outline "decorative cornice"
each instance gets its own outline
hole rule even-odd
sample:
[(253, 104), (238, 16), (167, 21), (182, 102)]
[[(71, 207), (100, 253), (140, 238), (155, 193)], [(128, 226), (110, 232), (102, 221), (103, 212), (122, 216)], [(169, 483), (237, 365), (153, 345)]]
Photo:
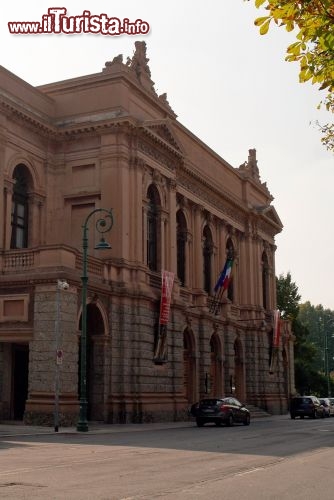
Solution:
[(235, 200), (232, 201), (224, 192), (224, 198), (223, 200), (221, 191), (198, 175), (185, 168), (183, 168), (177, 172), (177, 183), (201, 199), (217, 209), (228, 218), (236, 222), (240, 226), (244, 226), (245, 220), (246, 210), (242, 210)]
[(172, 172), (175, 172), (176, 168), (175, 164), (175, 160), (170, 155), (162, 153), (161, 149), (157, 149), (148, 141), (142, 140), (144, 139), (139, 139), (137, 145), (138, 150), (151, 158)]

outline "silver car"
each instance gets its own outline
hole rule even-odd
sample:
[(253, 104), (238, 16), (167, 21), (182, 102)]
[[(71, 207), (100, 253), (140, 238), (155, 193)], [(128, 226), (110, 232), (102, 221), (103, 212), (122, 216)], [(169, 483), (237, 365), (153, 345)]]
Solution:
[(319, 400), (322, 406), (323, 406), (324, 416), (327, 417), (334, 416), (334, 398), (319, 398)]
[(327, 399), (329, 400), (330, 404), (330, 415), (333, 416), (334, 416), (334, 397), (328, 397)]

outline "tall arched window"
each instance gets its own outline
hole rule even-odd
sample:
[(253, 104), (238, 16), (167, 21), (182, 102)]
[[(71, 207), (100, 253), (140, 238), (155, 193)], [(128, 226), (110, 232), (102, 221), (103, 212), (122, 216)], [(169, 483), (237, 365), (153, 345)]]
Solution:
[[(235, 255), (234, 246), (232, 241), (229, 237), (226, 244), (226, 250), (227, 258), (229, 259), (233, 259), (234, 261)], [(229, 283), (227, 292), (227, 296), (229, 300), (233, 302), (234, 295), (233, 278), (233, 272), (235, 269), (235, 263), (233, 264), (232, 273), (232, 278)]]
[(203, 231), (203, 263), (204, 285), (204, 290), (210, 295), (212, 291), (211, 288), (211, 264), (213, 249), (213, 243), (212, 236), (210, 228), (206, 225)]
[(186, 249), (187, 233), (187, 229), (186, 220), (182, 210), (179, 210), (176, 215), (177, 233), (177, 275), (180, 281), (182, 287), (185, 285), (186, 277)]
[(268, 282), (269, 276), (268, 271), (269, 267), (268, 262), (268, 258), (266, 252), (263, 252), (262, 257), (262, 300), (264, 309), (268, 309), (268, 293), (269, 291), (268, 286), (269, 280)]
[(12, 201), (11, 224), (11, 240), (10, 247), (11, 249), (22, 248), (27, 248), (28, 244), (28, 193), (31, 181), (31, 177), (28, 168), (21, 164), (15, 167), (13, 174), (14, 183)]
[(157, 189), (154, 185), (150, 185), (148, 189), (147, 196), (148, 200), (147, 221), (147, 265), (151, 271), (158, 271), (158, 264), (159, 266), (158, 257), (158, 250), (160, 230), (159, 225), (159, 218), (160, 198)]

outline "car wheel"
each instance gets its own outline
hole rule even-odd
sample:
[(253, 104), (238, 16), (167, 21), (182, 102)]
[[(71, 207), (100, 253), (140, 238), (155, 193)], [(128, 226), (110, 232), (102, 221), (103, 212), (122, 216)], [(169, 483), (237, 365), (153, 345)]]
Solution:
[(202, 427), (204, 426), (204, 422), (201, 420), (197, 418), (196, 421), (196, 423), (198, 427)]
[(245, 426), (251, 425), (250, 424), (250, 415), (246, 415), (246, 417), (243, 423)]
[(315, 419), (317, 418), (317, 413), (315, 409), (312, 415), (312, 418)]
[(291, 419), (295, 419), (295, 415), (293, 414), (289, 415), (291, 416)]
[(321, 418), (325, 418), (325, 413), (323, 412), (321, 416)]
[(229, 414), (226, 422), (226, 425), (230, 427), (233, 426), (234, 422), (233, 415), (231, 414)]

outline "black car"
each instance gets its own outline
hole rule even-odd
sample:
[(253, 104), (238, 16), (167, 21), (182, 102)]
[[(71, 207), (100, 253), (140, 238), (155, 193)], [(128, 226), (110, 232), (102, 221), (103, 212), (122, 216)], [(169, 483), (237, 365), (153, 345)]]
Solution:
[(306, 416), (311, 418), (324, 417), (324, 408), (317, 397), (311, 395), (309, 396), (304, 396), (292, 397), (290, 404), (290, 413), (291, 419), (295, 419), (297, 417), (303, 418)]
[(235, 423), (242, 423), (245, 425), (250, 425), (250, 411), (241, 403), (236, 398), (230, 397), (224, 398), (209, 398), (200, 400), (198, 403), (193, 404), (190, 411), (191, 415), (195, 417), (197, 426), (201, 427), (206, 423), (214, 423), (218, 426), (224, 424), (231, 427)]

